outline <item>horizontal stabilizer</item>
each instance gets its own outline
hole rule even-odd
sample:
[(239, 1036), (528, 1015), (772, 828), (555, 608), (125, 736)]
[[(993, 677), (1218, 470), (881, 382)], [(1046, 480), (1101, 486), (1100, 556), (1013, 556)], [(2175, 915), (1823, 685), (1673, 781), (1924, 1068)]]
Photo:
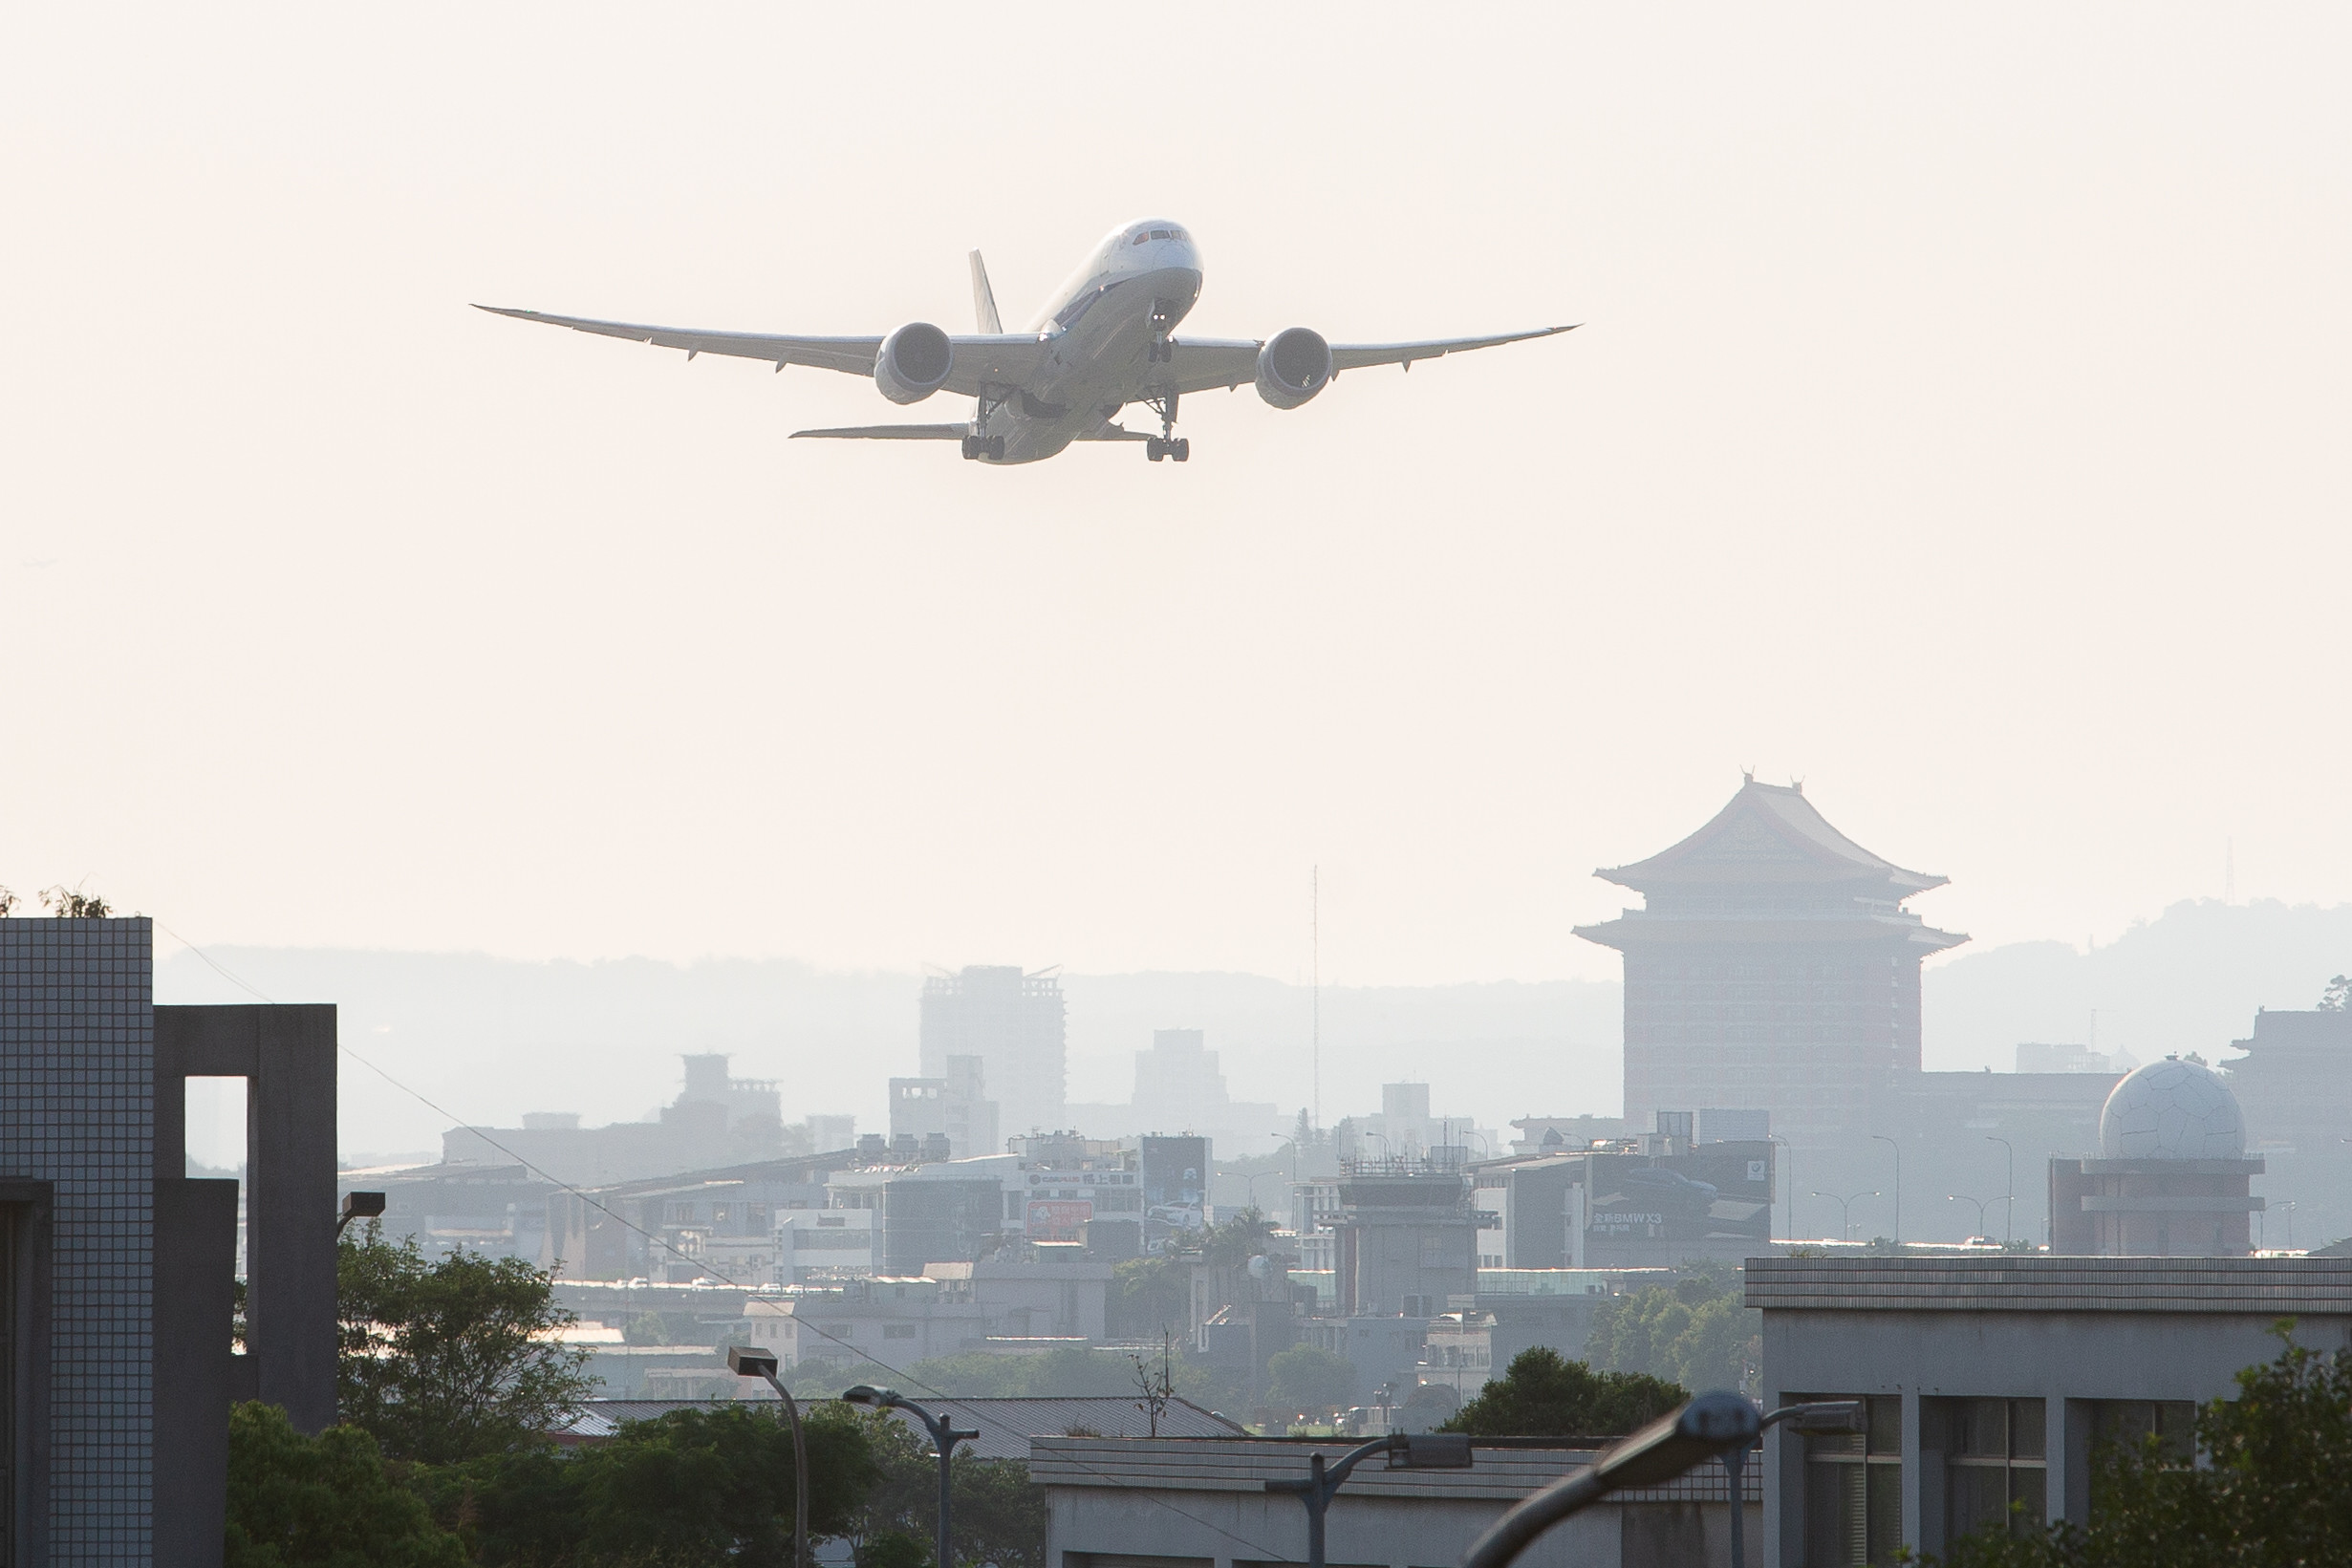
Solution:
[(804, 430), (793, 432), (792, 439), (811, 438), (917, 440), (960, 440), (969, 433), (969, 423), (883, 425)]

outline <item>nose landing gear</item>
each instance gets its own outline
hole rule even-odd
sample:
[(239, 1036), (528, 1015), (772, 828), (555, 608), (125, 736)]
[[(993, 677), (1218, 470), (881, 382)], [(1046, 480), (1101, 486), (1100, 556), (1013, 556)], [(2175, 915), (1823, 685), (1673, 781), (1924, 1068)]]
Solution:
[(1161, 416), (1162, 431), (1160, 436), (1146, 438), (1146, 454), (1149, 461), (1156, 462), (1168, 458), (1179, 462), (1189, 462), (1189, 439), (1173, 437), (1173, 428), (1177, 415), (1178, 395), (1173, 391), (1161, 396), (1146, 399), (1147, 405)]
[(966, 460), (978, 460), (984, 457), (992, 461), (1001, 462), (1004, 459), (1005, 443), (1003, 436), (982, 437), (967, 435), (961, 438), (961, 456)]

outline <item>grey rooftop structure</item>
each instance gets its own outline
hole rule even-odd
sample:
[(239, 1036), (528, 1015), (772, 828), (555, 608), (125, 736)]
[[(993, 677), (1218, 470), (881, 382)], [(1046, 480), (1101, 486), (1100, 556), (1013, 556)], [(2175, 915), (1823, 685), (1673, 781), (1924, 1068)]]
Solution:
[(2352, 1257), (1752, 1257), (1746, 1264), (1746, 1304), (1761, 1311), (1766, 1406), (1818, 1397), (1864, 1399), (1870, 1414), (1867, 1434), (1807, 1437), (1776, 1428), (1763, 1454), (1766, 1568), (1886, 1561), (1899, 1546), (1940, 1556), (1955, 1537), (2021, 1505), (2032, 1519), (2086, 1521), (2093, 1453), (2099, 1442), (2153, 1432), (2171, 1440), (2185, 1436), (2196, 1404), (2234, 1395), (2236, 1372), (2277, 1356), (2276, 1322), (2293, 1318), (2298, 1342), (2331, 1352), (2352, 1346)]
[[(1266, 1493), (1269, 1479), (1304, 1479), (1318, 1450), (1331, 1462), (1357, 1445), (1244, 1438), (1216, 1440), (1039, 1437), (1030, 1448), (1030, 1478), (1047, 1489), (1049, 1515), (1046, 1568), (1231, 1568), (1307, 1560), (1305, 1514), (1297, 1497)], [(1511, 1505), (1595, 1459), (1598, 1442), (1567, 1437), (1557, 1447), (1475, 1448), (1469, 1470), (1390, 1470), (1375, 1459), (1359, 1468), (1332, 1502), (1327, 1517), (1327, 1560), (1335, 1564), (1413, 1568), (1458, 1562), (1477, 1536)], [(1538, 1539), (1518, 1560), (1527, 1568), (1646, 1568), (1729, 1562), (1729, 1516), (1726, 1472), (1713, 1462), (1663, 1487), (1621, 1493), (1564, 1521)], [(1760, 1481), (1750, 1466), (1743, 1490), (1751, 1544), (1760, 1514)]]

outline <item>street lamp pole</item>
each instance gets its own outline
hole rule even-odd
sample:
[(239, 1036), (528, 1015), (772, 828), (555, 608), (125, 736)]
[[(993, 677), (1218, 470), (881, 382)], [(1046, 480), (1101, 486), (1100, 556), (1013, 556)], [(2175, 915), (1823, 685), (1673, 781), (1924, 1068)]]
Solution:
[(1787, 1181), (1789, 1196), (1786, 1222), (1792, 1240), (1798, 1235), (1794, 1215), (1795, 1183), (1795, 1159), (1793, 1146), (1784, 1138), (1767, 1133), (1768, 1141), (1779, 1146), (1786, 1152), (1787, 1164)]
[(1986, 1223), (1984, 1216), (1986, 1209), (1989, 1205), (1991, 1199), (1979, 1200), (1966, 1194), (1947, 1193), (1947, 1201), (1963, 1201), (1973, 1203), (1977, 1207), (1979, 1214), (1979, 1225), (1974, 1235), (1984, 1235)]
[(1262, 1483), (1265, 1493), (1299, 1495), (1307, 1510), (1309, 1568), (1326, 1568), (1326, 1514), (1330, 1501), (1360, 1461), (1375, 1453), (1387, 1452), (1391, 1469), (1464, 1469), (1472, 1467), (1471, 1440), (1467, 1435), (1434, 1433), (1392, 1433), (1356, 1448), (1327, 1469), (1325, 1454), (1318, 1449), (1309, 1455), (1309, 1476), (1299, 1480), (1267, 1480)]
[(1894, 1165), (1894, 1213), (1893, 1240), (1898, 1249), (1902, 1245), (1900, 1145), (1896, 1140), (1887, 1135), (1873, 1134), (1873, 1141), (1887, 1141), (1893, 1151)]
[[(1780, 1407), (1760, 1416), (1756, 1442), (1760, 1445), (1762, 1430), (1787, 1421), (1799, 1431), (1860, 1432), (1865, 1428), (1864, 1407), (1859, 1401), (1803, 1403)], [(1727, 1490), (1730, 1508), (1730, 1568), (1744, 1568), (1743, 1471), (1750, 1448), (1744, 1444), (1723, 1450), (1720, 1458), (1727, 1473)]]
[(957, 1442), (978, 1438), (979, 1431), (956, 1428), (949, 1415), (934, 1416), (930, 1411), (908, 1401), (892, 1389), (862, 1385), (846, 1389), (841, 1397), (847, 1403), (881, 1408), (898, 1408), (913, 1413), (935, 1441), (939, 1467), (935, 1568), (952, 1568), (951, 1540), (952, 1452)]
[(1986, 1134), (1987, 1141), (2000, 1143), (2004, 1148), (2006, 1154), (2004, 1212), (2004, 1246), (2013, 1238), (2014, 1223), (2014, 1148), (2009, 1140)]
[(1815, 1191), (1811, 1195), (1838, 1202), (1841, 1207), (1841, 1240), (1851, 1240), (1850, 1202), (1865, 1197), (1880, 1195), (1876, 1191), (1845, 1196)]
[(807, 1530), (808, 1514), (808, 1468), (805, 1435), (795, 1399), (778, 1377), (778, 1360), (774, 1354), (749, 1347), (734, 1346), (728, 1350), (729, 1368), (739, 1376), (759, 1376), (765, 1378), (782, 1400), (790, 1428), (794, 1465), (794, 1568), (809, 1568)]

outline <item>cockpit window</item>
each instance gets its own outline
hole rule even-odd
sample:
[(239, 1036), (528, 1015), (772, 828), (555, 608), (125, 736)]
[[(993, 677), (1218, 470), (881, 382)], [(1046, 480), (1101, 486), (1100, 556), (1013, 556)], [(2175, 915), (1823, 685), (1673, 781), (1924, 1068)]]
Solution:
[(1145, 243), (1152, 237), (1149, 231), (1138, 231), (1133, 237), (1131, 243), (1134, 245), (1140, 245)]
[(1152, 229), (1150, 233), (1150, 239), (1163, 241), (1173, 238), (1172, 233), (1169, 229)]

